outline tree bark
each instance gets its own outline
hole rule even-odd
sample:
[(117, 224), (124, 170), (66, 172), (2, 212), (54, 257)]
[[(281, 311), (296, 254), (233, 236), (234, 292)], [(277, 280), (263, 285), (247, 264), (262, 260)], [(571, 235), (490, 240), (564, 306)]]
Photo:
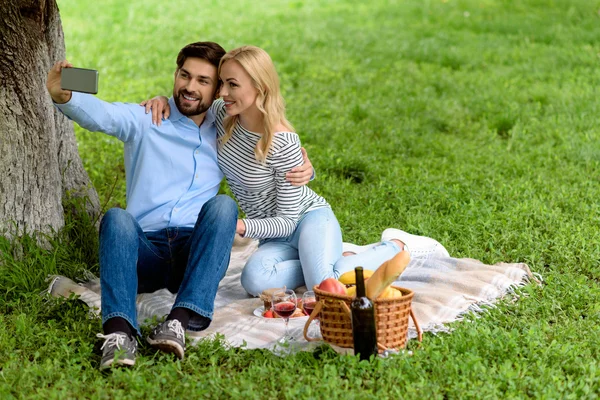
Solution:
[(8, 237), (36, 232), (51, 233), (64, 227), (64, 216), (63, 201), (68, 193), (78, 196), (87, 196), (87, 212), (99, 212), (99, 200), (79, 157), (72, 122), (55, 109), (45, 86), (47, 73), (54, 63), (65, 58), (64, 38), (58, 7), (55, 0), (0, 0), (0, 35), (2, 42), (0, 49), (0, 234)]

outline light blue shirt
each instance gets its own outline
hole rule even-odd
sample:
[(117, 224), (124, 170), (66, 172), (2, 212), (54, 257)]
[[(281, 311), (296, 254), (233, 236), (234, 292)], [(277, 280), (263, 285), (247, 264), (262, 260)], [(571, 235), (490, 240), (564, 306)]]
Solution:
[(168, 120), (163, 121), (160, 127), (152, 124), (151, 114), (146, 114), (144, 107), (129, 103), (107, 103), (91, 95), (73, 92), (71, 100), (64, 104), (55, 104), (58, 109), (87, 130), (103, 132), (115, 137), (124, 142), (124, 152), (127, 193), (127, 211), (133, 215), (144, 231), (154, 231), (169, 227), (194, 227), (200, 210), (204, 203), (217, 194), (223, 175), (218, 166), (217, 157), (217, 142), (214, 116), (211, 111), (207, 112), (204, 122), (199, 127), (190, 119), (180, 113), (173, 100), (169, 99), (171, 114)]

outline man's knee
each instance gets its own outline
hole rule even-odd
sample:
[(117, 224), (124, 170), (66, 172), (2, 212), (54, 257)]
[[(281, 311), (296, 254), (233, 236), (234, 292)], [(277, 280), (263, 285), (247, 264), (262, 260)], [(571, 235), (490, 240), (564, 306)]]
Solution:
[(130, 231), (132, 233), (136, 233), (135, 222), (134, 218), (130, 213), (125, 210), (118, 208), (110, 208), (104, 215), (101, 222), (100, 228), (100, 232), (108, 230), (114, 230), (120, 232), (124, 234)]
[(225, 222), (226, 219), (237, 220), (238, 214), (238, 208), (236, 202), (230, 197), (226, 195), (217, 195), (205, 203), (203, 207), (203, 212), (212, 217), (221, 219)]

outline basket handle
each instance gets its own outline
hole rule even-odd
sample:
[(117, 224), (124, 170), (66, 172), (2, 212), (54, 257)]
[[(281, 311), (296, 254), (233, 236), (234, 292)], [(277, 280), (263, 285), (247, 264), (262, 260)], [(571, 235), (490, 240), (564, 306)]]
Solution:
[[(410, 316), (412, 319), (416, 328), (418, 336), (418, 341), (422, 343), (422, 331), (416, 319), (413, 311), (411, 306), (410, 312)], [(379, 342), (377, 342), (377, 344), (379, 351), (383, 351), (388, 350), (388, 347), (387, 347)]]
[(304, 338), (309, 342), (314, 341), (319, 341), (322, 339), (318, 338), (311, 338), (307, 336), (308, 329), (311, 323), (318, 315), (323, 307), (323, 300), (319, 300), (316, 305), (304, 326), (303, 333)]
[[(422, 330), (419, 325), (413, 311), (412, 307), (411, 306), (410, 312), (410, 316), (412, 319), (414, 324), (417, 331), (418, 336), (417, 338), (419, 342), (422, 342)], [(378, 350), (383, 351), (388, 350), (388, 347), (387, 347), (379, 342), (377, 342)]]
[(412, 319), (414, 324), (417, 331), (418, 337), (418, 341), (421, 342), (422, 342), (422, 330), (419, 325), (413, 311), (412, 307), (411, 306), (410, 312), (410, 316)]
[(350, 320), (352, 319), (351, 315), (351, 311), (346, 302), (344, 301), (339, 301), (339, 303), (341, 306), (343, 310), (347, 315), (350, 319)]

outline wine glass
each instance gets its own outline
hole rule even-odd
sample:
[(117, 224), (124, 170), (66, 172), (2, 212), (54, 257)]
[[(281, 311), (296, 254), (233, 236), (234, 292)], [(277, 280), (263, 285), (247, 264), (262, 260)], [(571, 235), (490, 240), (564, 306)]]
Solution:
[[(310, 316), (312, 313), (317, 303), (316, 297), (314, 291), (307, 291), (303, 294), (302, 301), (302, 305), (305, 312)], [(314, 320), (315, 323), (311, 325), (308, 335), (310, 337), (315, 337), (320, 335), (319, 319), (317, 315)]]
[(297, 298), (295, 292), (290, 289), (282, 289), (272, 294), (272, 308), (275, 313), (285, 321), (285, 333), (283, 337), (278, 340), (283, 343), (294, 339), (289, 333), (288, 326), (290, 316), (294, 313), (297, 306)]

